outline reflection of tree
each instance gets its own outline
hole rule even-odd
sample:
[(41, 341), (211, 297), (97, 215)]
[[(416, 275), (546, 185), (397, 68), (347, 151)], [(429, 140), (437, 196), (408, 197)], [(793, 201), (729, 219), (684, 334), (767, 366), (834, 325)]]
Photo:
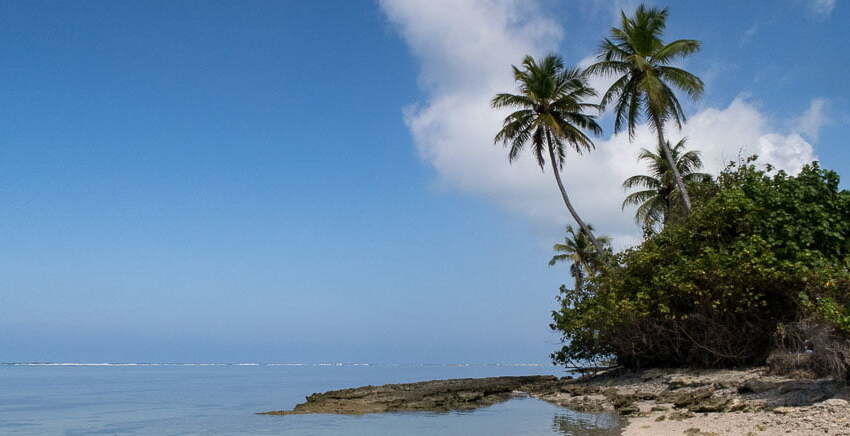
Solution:
[(552, 429), (557, 433), (566, 436), (612, 436), (620, 434), (622, 425), (617, 415), (609, 413), (581, 413), (569, 411), (567, 413), (559, 414), (554, 416)]

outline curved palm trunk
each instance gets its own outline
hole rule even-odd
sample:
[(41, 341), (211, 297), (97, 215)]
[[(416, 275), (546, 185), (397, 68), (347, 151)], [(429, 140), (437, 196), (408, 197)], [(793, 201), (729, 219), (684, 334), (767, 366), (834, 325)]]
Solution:
[(602, 245), (600, 243), (585, 223), (579, 216), (573, 207), (565, 190), (560, 174), (555, 156), (550, 133), (546, 132), (551, 165), (552, 163), (553, 172), (563, 200), (568, 210), (574, 219), (581, 228), (588, 236), (596, 249), (599, 256), (601, 257), (605, 255)]
[(685, 206), (686, 214), (691, 213), (691, 201), (686, 186), (673, 158), (672, 152), (668, 146), (663, 133), (663, 125), (657, 115), (653, 115), (653, 120), (656, 128), (659, 144), (663, 151), (666, 159), (672, 171), (678, 188), (682, 195), (683, 202)]

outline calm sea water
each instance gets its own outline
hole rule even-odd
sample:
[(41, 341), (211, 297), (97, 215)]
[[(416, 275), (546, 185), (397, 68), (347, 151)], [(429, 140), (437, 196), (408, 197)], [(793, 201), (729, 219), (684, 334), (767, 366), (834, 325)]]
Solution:
[(231, 365), (197, 366), (179, 365), (141, 366), (37, 366), (0, 364), (0, 435), (229, 435), (401, 435), (412, 436), (435, 435), (614, 435), (619, 424), (613, 416), (577, 413), (529, 398), (519, 398), (490, 407), (468, 412), (444, 413), (404, 413), (357, 416), (313, 415), (285, 416), (258, 416), (255, 412), (290, 408), (310, 393), (355, 386), (452, 378), (542, 374), (564, 375), (558, 369), (548, 366), (374, 366), (334, 366)]

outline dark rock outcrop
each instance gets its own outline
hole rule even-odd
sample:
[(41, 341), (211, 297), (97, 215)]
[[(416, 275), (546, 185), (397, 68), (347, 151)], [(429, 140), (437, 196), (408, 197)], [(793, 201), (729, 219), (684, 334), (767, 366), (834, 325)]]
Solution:
[(402, 384), (391, 384), (379, 386), (369, 386), (318, 393), (308, 396), (305, 403), (298, 404), (292, 411), (273, 411), (259, 413), (269, 415), (284, 415), (317, 413), (340, 414), (362, 414), (387, 412), (468, 410), (491, 405), (507, 400), (517, 393), (533, 390), (545, 390), (547, 385), (557, 383), (557, 376), (524, 376), (522, 377), (505, 377), (441, 380)]

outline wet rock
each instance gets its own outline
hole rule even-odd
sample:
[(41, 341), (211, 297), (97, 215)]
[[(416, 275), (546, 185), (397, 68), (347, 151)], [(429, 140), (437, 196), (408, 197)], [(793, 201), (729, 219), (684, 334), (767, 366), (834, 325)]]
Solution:
[(746, 381), (738, 388), (738, 392), (742, 394), (757, 393), (761, 393), (769, 391), (777, 388), (777, 383), (773, 381), (767, 381), (756, 379), (751, 379)]
[(715, 432), (704, 432), (702, 431), (698, 428), (690, 428), (686, 430), (685, 429), (684, 434), (688, 436), (719, 436), (719, 434)]
[(620, 394), (616, 392), (609, 395), (605, 395), (607, 399), (611, 402), (615, 409), (618, 409), (630, 406), (636, 401), (636, 397), (631, 394)]
[(631, 404), (616, 409), (617, 413), (623, 416), (629, 416), (638, 415), (640, 412), (640, 408), (635, 405)]
[(781, 399), (776, 403), (787, 406), (797, 406), (808, 405), (828, 399), (834, 396), (840, 390), (840, 384), (836, 382), (828, 380), (815, 380), (811, 381), (801, 381), (787, 382), (779, 385), (778, 390)]
[(645, 401), (649, 401), (654, 400), (657, 398), (657, 394), (650, 392), (640, 391), (635, 393), (635, 397), (640, 400)]
[(746, 402), (741, 400), (737, 398), (733, 398), (727, 403), (725, 407), (725, 411), (732, 412), (744, 411), (748, 406)]
[(597, 413), (611, 410), (612, 407), (605, 397), (600, 395), (592, 395), (590, 396), (572, 397), (556, 400), (550, 397), (539, 397), (540, 399), (554, 403), (561, 406), (578, 412), (589, 413)]
[(691, 376), (678, 376), (676, 377), (672, 377), (668, 383), (669, 389), (674, 390), (687, 387), (699, 387), (704, 386), (709, 383), (706, 380)]
[(566, 392), (572, 395), (589, 395), (598, 393), (600, 390), (600, 388), (596, 386), (576, 385), (570, 385), (564, 386), (561, 389), (562, 392)]
[(662, 403), (671, 403), (677, 408), (684, 408), (701, 403), (710, 398), (716, 390), (712, 387), (709, 386), (691, 390), (683, 390), (667, 391), (657, 396), (657, 400)]
[(724, 397), (712, 396), (700, 402), (690, 406), (689, 410), (693, 412), (701, 413), (722, 412), (726, 410), (727, 406), (730, 402), (730, 399)]
[(677, 411), (672, 413), (668, 416), (668, 419), (676, 421), (682, 421), (693, 417), (697, 415), (690, 412), (682, 411)]
[(333, 391), (308, 396), (305, 403), (298, 404), (292, 411), (274, 411), (260, 413), (271, 415), (309, 414), (313, 413), (356, 414), (407, 411), (435, 411), (468, 410), (490, 405), (504, 401), (512, 397), (516, 391), (526, 391), (540, 387), (545, 388), (547, 384), (557, 380), (555, 376), (529, 376), (525, 377), (498, 377), (490, 378), (442, 380), (414, 383), (363, 387)]

